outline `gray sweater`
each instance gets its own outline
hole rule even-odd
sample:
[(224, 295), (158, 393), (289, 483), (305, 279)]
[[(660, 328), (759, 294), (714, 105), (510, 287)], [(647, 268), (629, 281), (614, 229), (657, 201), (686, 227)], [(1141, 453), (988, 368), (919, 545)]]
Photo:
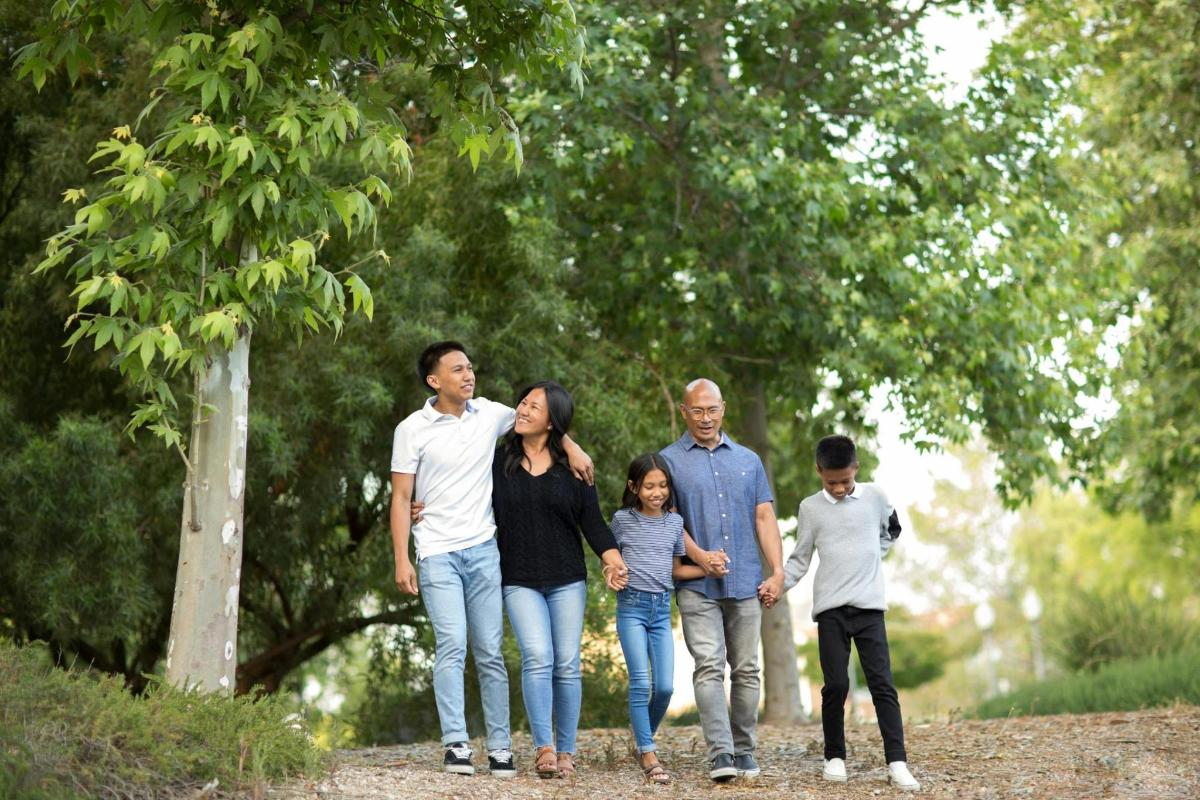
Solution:
[(833, 504), (822, 491), (805, 498), (800, 504), (798, 514), (797, 545), (785, 565), (785, 591), (791, 589), (808, 571), (814, 550), (821, 555), (814, 583), (813, 616), (829, 609), (847, 605), (863, 609), (887, 610), (881, 560), (893, 543), (893, 530), (898, 536), (898, 526), (888, 528), (892, 508), (882, 490), (873, 484), (858, 483), (853, 495)]

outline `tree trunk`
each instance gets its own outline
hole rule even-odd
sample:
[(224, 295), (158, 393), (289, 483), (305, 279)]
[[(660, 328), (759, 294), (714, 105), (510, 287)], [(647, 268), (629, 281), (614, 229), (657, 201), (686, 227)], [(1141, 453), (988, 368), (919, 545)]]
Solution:
[(178, 567), (167, 653), (167, 679), (172, 685), (208, 692), (233, 692), (237, 662), (237, 631), (242, 547), (245, 470), (247, 450), (250, 331), (243, 330), (229, 351), (218, 343), (210, 348), (204, 367), (197, 380), (197, 408), (204, 408), (205, 419), (193, 424), (189, 454), (191, 473), (185, 489)]
[[(761, 626), (761, 639), (763, 648), (765, 699), (762, 721), (775, 724), (790, 724), (807, 721), (800, 700), (796, 648), (788, 599), (786, 593), (772, 609), (764, 609)], [(752, 376), (742, 384), (748, 388), (744, 436), (744, 443), (758, 453), (762, 461), (774, 495), (774, 485), (767, 431), (768, 416), (765, 386), (761, 378)]]

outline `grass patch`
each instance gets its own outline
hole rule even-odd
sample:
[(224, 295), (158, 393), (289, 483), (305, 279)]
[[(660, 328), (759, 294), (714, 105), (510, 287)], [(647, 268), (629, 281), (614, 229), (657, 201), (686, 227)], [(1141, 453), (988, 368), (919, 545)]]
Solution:
[(0, 796), (9, 800), (57, 800), (82, 796), (155, 800), (193, 792), (217, 779), (217, 795), (262, 787), (266, 782), (300, 774), (315, 774), (321, 766), (321, 752), (313, 745), (301, 720), (291, 719), (282, 698), (253, 699), (186, 693), (158, 683), (139, 698), (128, 693), (120, 679), (83, 670), (64, 670), (50, 666), (46, 651), (36, 646), (19, 647), (0, 640)]
[(1178, 701), (1200, 705), (1200, 649), (1188, 649), (1169, 654), (1111, 662), (1092, 672), (1082, 672), (1061, 678), (1027, 686), (1012, 693), (985, 701), (975, 709), (974, 716), (982, 718), (1004, 717), (1010, 715), (1077, 713), (1138, 710), (1143, 708), (1166, 706)]

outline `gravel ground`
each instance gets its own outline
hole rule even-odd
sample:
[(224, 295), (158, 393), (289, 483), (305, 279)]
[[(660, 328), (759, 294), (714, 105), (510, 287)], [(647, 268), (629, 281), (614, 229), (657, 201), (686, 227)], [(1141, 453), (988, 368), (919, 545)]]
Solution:
[[(392, 800), (396, 798), (536, 798), (544, 800), (575, 798), (829, 798), (855, 800), (904, 794), (886, 784), (881, 742), (875, 725), (847, 726), (849, 782), (835, 785), (821, 780), (821, 732), (818, 723), (788, 727), (760, 726), (757, 757), (763, 770), (761, 777), (718, 785), (706, 779), (705, 747), (698, 727), (667, 727), (659, 735), (660, 758), (676, 779), (668, 786), (646, 785), (633, 759), (629, 731), (606, 729), (579, 732), (578, 776), (572, 781), (540, 779), (533, 775), (529, 736), (517, 735), (519, 777), (506, 780), (491, 778), (483, 768), (475, 776), (454, 776), (440, 773), (441, 748), (434, 742), (338, 752), (331, 773), (320, 781), (273, 787), (268, 795), (277, 798)], [(910, 767), (922, 786), (919, 795), (980, 798), (1140, 798), (1194, 800), (1200, 797), (1200, 706), (1179, 706), (1139, 712), (1014, 718), (1002, 720), (910, 724), (906, 730)], [(472, 741), (477, 766), (486, 760), (481, 741)]]

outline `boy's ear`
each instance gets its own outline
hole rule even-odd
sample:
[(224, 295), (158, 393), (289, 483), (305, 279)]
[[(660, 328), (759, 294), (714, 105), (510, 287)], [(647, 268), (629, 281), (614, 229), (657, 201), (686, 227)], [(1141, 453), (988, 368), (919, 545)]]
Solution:
[(822, 470), (819, 464), (819, 463), (814, 462), (814, 466), (817, 473), (820, 475), (822, 474)]

